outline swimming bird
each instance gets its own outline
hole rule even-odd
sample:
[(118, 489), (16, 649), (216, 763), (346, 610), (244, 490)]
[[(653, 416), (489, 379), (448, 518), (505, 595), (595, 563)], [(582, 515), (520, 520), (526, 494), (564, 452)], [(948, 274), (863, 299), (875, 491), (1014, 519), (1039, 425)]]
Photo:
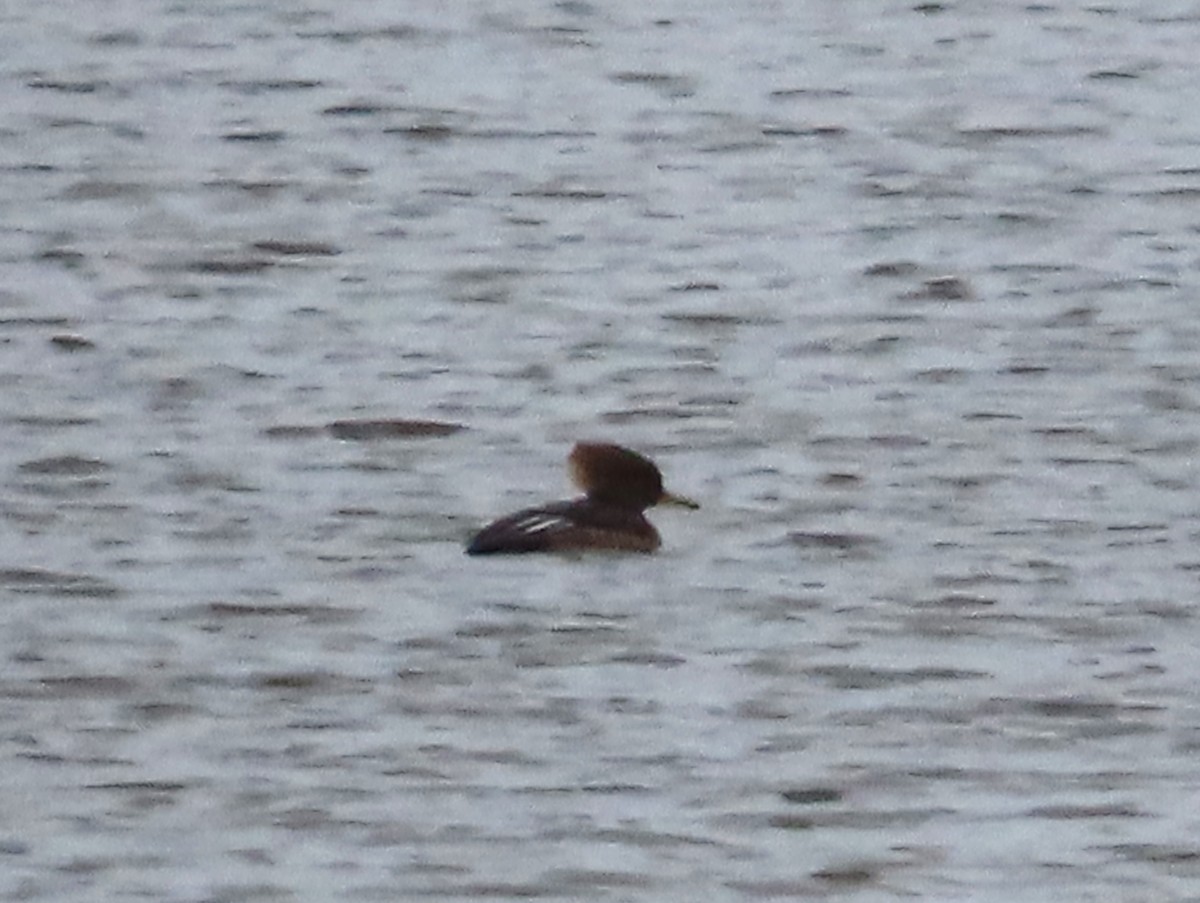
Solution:
[(470, 555), (592, 550), (653, 552), (662, 544), (658, 532), (642, 513), (654, 505), (675, 505), (694, 509), (700, 506), (690, 499), (665, 491), (659, 468), (647, 457), (615, 444), (582, 442), (575, 445), (568, 458), (568, 468), (573, 481), (585, 494), (581, 497), (522, 510), (488, 524), (467, 544), (466, 553)]

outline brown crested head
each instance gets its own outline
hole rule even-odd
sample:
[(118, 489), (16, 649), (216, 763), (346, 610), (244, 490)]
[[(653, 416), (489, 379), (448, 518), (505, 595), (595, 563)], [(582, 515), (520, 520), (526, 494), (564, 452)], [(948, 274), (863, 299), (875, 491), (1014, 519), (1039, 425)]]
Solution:
[(653, 462), (632, 450), (610, 443), (581, 443), (576, 444), (569, 456), (568, 462), (572, 480), (580, 487), (590, 500), (640, 510), (662, 503), (673, 503), (691, 507), (698, 507), (694, 502), (668, 493), (664, 490), (661, 472)]

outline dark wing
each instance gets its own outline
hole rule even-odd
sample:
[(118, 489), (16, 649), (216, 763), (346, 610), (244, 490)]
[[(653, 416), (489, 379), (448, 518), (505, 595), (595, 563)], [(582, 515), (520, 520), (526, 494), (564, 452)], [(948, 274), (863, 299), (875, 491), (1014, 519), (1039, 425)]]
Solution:
[(466, 547), (467, 554), (522, 553), (548, 551), (561, 547), (579, 527), (569, 515), (570, 502), (537, 508), (526, 509), (493, 522), (482, 529)]

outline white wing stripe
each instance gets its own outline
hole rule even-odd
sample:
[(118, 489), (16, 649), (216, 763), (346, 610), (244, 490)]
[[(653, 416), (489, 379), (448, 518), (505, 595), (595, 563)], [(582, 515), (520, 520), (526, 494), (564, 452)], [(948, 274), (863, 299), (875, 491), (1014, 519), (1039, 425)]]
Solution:
[(515, 529), (526, 534), (533, 534), (549, 530), (562, 528), (570, 523), (564, 518), (556, 515), (536, 514), (522, 519), (512, 524)]

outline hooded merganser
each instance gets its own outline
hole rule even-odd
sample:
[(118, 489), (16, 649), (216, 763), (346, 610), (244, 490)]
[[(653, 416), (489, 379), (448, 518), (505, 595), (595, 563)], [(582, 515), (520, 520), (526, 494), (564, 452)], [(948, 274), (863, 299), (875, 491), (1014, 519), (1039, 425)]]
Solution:
[(691, 508), (700, 507), (695, 501), (664, 491), (660, 470), (648, 458), (618, 445), (603, 443), (577, 443), (569, 455), (568, 464), (573, 482), (583, 490), (584, 497), (523, 510), (493, 522), (482, 529), (466, 547), (467, 554), (518, 553), (577, 550), (595, 550), (653, 552), (662, 544), (657, 529), (642, 515), (645, 509), (656, 505), (671, 504)]

